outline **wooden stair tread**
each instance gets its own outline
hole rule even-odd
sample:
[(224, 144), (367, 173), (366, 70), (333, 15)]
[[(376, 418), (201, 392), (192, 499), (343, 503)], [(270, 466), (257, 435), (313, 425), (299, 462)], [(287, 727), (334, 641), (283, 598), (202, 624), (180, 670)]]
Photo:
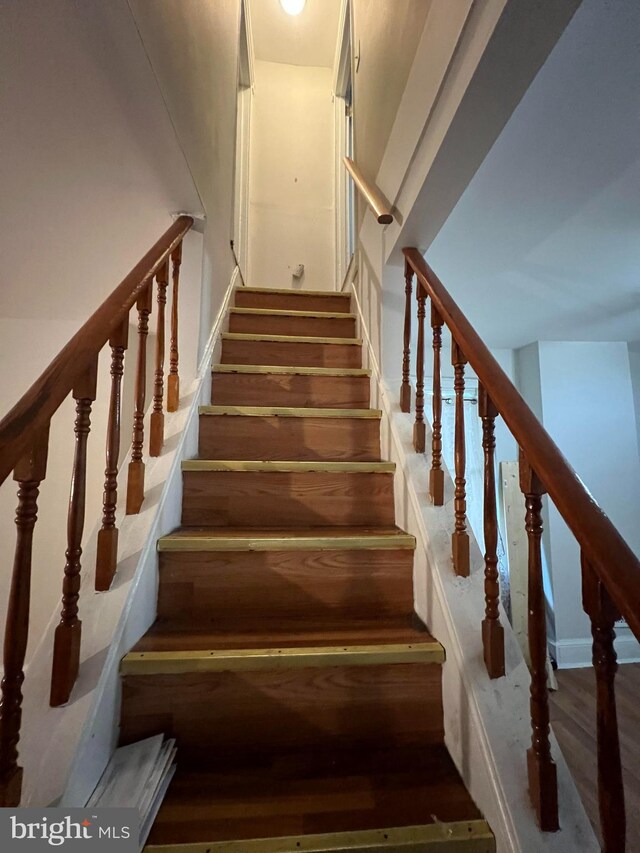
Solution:
[(270, 621), (267, 617), (244, 624), (230, 615), (228, 623), (217, 622), (204, 630), (202, 626), (188, 627), (156, 622), (134, 647), (132, 652), (157, 651), (177, 652), (191, 650), (281, 648), (378, 646), (397, 644), (426, 643), (436, 642), (415, 616), (388, 617), (372, 620), (355, 620), (348, 624), (342, 619), (335, 621), (325, 617), (321, 620), (293, 619)]
[(307, 367), (303, 366), (237, 364), (223, 364), (219, 363), (212, 366), (212, 373), (244, 373), (292, 375), (325, 376), (370, 377), (371, 373), (370, 369), (360, 368)]
[(191, 459), (182, 462), (182, 470), (186, 472), (203, 471), (230, 472), (238, 472), (315, 473), (313, 472), (364, 474), (376, 473), (381, 474), (391, 474), (395, 472), (395, 463), (387, 462), (376, 462), (308, 461), (291, 460), (273, 461)]
[(310, 418), (335, 418), (346, 419), (350, 418), (379, 420), (382, 416), (382, 411), (377, 409), (348, 409), (301, 407), (263, 406), (238, 406), (207, 405), (199, 407), (199, 414), (206, 416), (234, 416), (257, 417), (287, 417)]
[[(216, 842), (296, 836), (300, 838), (317, 834), (472, 821), (480, 823), (480, 814), (467, 792), (445, 747), (440, 745), (370, 751), (351, 751), (332, 754), (285, 754), (268, 763), (241, 771), (215, 772), (178, 770), (154, 825), (148, 845), (199, 842)], [(462, 837), (470, 838), (483, 831), (490, 845), (491, 837), (485, 824), (463, 829)], [(237, 852), (249, 853), (251, 847), (244, 845)], [(277, 849), (301, 849), (294, 840), (292, 846)], [(491, 845), (473, 850), (494, 850)], [(331, 848), (304, 847), (309, 850)]]
[(343, 293), (332, 290), (318, 290), (283, 288), (270, 288), (251, 286), (253, 287), (244, 286), (235, 293), (280, 294), (290, 296), (306, 296), (321, 297), (345, 299), (350, 301), (351, 295), (348, 293)]
[(356, 315), (352, 313), (337, 312), (309, 311), (289, 309), (276, 309), (254, 308), (234, 307), (229, 309), (230, 314), (249, 316), (266, 316), (281, 317), (306, 318), (339, 319), (356, 319)]
[(320, 527), (312, 529), (297, 528), (266, 528), (262, 529), (246, 528), (212, 528), (184, 527), (158, 539), (158, 550), (163, 551), (272, 550), (283, 550), (375, 549), (383, 548), (400, 549), (415, 549), (415, 538), (396, 527), (378, 528), (346, 527)]
[(309, 344), (316, 345), (320, 344), (331, 345), (354, 346), (362, 346), (362, 340), (357, 338), (331, 337), (286, 335), (279, 335), (255, 333), (239, 333), (225, 332), (221, 334), (222, 340), (239, 341), (275, 342), (301, 344)]

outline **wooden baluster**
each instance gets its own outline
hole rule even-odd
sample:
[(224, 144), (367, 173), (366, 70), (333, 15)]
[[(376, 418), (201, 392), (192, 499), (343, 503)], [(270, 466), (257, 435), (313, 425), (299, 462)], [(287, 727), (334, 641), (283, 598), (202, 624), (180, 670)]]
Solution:
[(121, 411), (121, 390), (124, 362), (124, 355), (128, 345), (129, 318), (128, 313), (119, 327), (111, 336), (109, 342), (112, 351), (111, 370), (111, 389), (107, 435), (105, 478), (103, 497), (103, 516), (101, 529), (98, 533), (95, 586), (96, 591), (105, 591), (109, 589), (116, 571), (118, 542), (118, 529), (115, 523), (117, 500), (117, 481), (120, 446)]
[(404, 330), (403, 356), (402, 367), (402, 381), (400, 393), (400, 408), (402, 412), (408, 413), (411, 409), (411, 389), (409, 380), (410, 374), (410, 352), (411, 334), (412, 286), (413, 270), (409, 264), (405, 262), (405, 307)]
[(81, 622), (78, 618), (78, 604), (80, 585), (81, 559), (85, 509), (87, 441), (90, 430), (90, 420), (92, 404), (96, 397), (98, 356), (77, 381), (73, 390), (73, 396), (76, 401), (75, 446), (67, 524), (67, 546), (64, 573), (61, 619), (55, 631), (50, 702), (54, 708), (68, 702), (79, 670), (81, 634)]
[(126, 504), (126, 514), (135, 514), (139, 513), (144, 497), (144, 488), (145, 466), (143, 459), (145, 402), (146, 398), (146, 348), (148, 332), (148, 320), (151, 312), (152, 298), (152, 282), (150, 282), (137, 300), (139, 346), (137, 359), (135, 397), (131, 460), (128, 467), (128, 474)]
[(479, 415), (482, 420), (484, 461), (484, 518), (485, 564), (485, 618), (482, 623), (482, 634), (485, 665), (490, 678), (498, 678), (505, 675), (504, 630), (500, 622), (499, 611), (499, 583), (497, 550), (498, 536), (495, 472), (495, 419), (498, 415), (498, 411), (482, 385), (480, 385), (478, 403)]
[(442, 330), (443, 320), (432, 302), (431, 309), (431, 322), (433, 337), (433, 393), (432, 410), (433, 414), (432, 431), (432, 462), (429, 483), (429, 491), (433, 505), (442, 506), (444, 502), (444, 472), (442, 468), (442, 427), (441, 423), (442, 411), (441, 363)]
[(529, 792), (542, 831), (555, 831), (559, 829), (558, 812), (557, 777), (556, 765), (551, 756), (550, 741), (549, 710), (546, 663), (547, 659), (546, 611), (543, 584), (541, 549), (542, 525), (542, 496), (545, 492), (544, 487), (520, 450), (519, 466), (520, 488), (525, 496), (526, 512), (526, 529), (528, 537), (528, 627), (531, 670), (530, 705), (532, 728), (532, 746), (527, 752)]
[(583, 606), (591, 621), (593, 644), (593, 664), (595, 672), (597, 693), (597, 753), (599, 806), (604, 853), (625, 853), (626, 821), (623, 780), (620, 753), (615, 691), (615, 677), (617, 670), (617, 660), (614, 644), (615, 635), (614, 626), (620, 616), (606, 589), (585, 557), (582, 554), (582, 574)]
[(22, 784), (22, 768), (18, 766), (18, 745), (21, 731), (23, 669), (28, 638), (33, 533), (37, 517), (37, 502), (40, 483), (45, 479), (46, 473), (49, 433), (49, 424), (38, 436), (29, 451), (14, 468), (13, 477), (18, 483), (18, 503), (15, 520), (17, 533), (11, 584), (5, 627), (3, 654), (4, 673), (0, 687), (0, 808), (15, 807), (20, 804)]
[(157, 296), (158, 310), (156, 346), (156, 360), (154, 390), (153, 409), (150, 419), (150, 444), (149, 453), (154, 458), (160, 455), (164, 442), (164, 420), (163, 407), (164, 385), (165, 329), (165, 310), (169, 271), (168, 259), (160, 269), (156, 277), (158, 288)]
[(424, 336), (426, 292), (418, 280), (417, 284), (418, 320), (418, 331), (416, 373), (416, 409), (413, 436), (414, 449), (418, 453), (425, 453), (426, 432), (424, 420)]
[(172, 294), (171, 317), (170, 364), (170, 369), (168, 377), (167, 398), (167, 411), (172, 412), (177, 411), (179, 407), (180, 390), (179, 375), (178, 371), (179, 363), (178, 340), (178, 316), (179, 276), (182, 257), (182, 241), (171, 254), (172, 265)]
[(452, 553), (454, 568), (457, 575), (468, 577), (470, 570), (469, 547), (469, 539), (466, 527), (466, 482), (465, 478), (466, 458), (464, 412), (464, 392), (465, 388), (464, 369), (466, 358), (453, 338), (451, 356), (454, 369), (455, 413), (455, 488), (454, 499), (455, 527), (452, 537)]

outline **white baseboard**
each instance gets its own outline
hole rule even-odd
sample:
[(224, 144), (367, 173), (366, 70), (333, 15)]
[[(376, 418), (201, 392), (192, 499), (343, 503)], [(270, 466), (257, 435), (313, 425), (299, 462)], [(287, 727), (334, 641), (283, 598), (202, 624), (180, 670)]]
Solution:
[[(551, 650), (559, 669), (579, 668), (592, 666), (592, 643), (590, 638), (580, 638), (578, 639), (553, 641), (549, 643)], [(640, 662), (640, 644), (635, 638), (628, 627), (618, 627), (616, 631), (615, 648), (619, 664)]]

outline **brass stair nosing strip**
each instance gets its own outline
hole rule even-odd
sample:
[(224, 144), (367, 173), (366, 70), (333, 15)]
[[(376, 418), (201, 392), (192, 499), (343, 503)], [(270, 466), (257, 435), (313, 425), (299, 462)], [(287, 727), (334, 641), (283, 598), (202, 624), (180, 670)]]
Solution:
[(309, 550), (329, 551), (346, 550), (416, 550), (416, 538), (408, 534), (390, 534), (390, 535), (343, 537), (301, 537), (295, 536), (253, 537), (249, 535), (240, 537), (172, 535), (161, 537), (158, 541), (158, 552), (205, 552), (232, 551), (286, 551)]
[(399, 533), (364, 536), (281, 536), (253, 536), (249, 534), (236, 537), (207, 535), (202, 536), (169, 534), (158, 539), (158, 552), (205, 552), (228, 551), (281, 551), (316, 550), (415, 550), (416, 538), (409, 534)]
[(380, 462), (292, 461), (220, 460), (192, 459), (182, 461), (182, 470), (187, 472), (202, 471), (235, 472), (271, 472), (294, 473), (394, 473), (396, 468), (395, 462)]
[(445, 659), (444, 648), (435, 640), (424, 642), (347, 646), (263, 648), (158, 652), (130, 652), (121, 660), (121, 675), (152, 675), (200, 672), (225, 672), (341, 666), (365, 666), (407, 663), (443, 663)]
[(316, 344), (333, 345), (362, 346), (362, 339), (352, 338), (339, 338), (307, 336), (274, 335), (255, 333), (236, 333), (224, 332), (221, 336), (223, 340), (236, 340), (266, 342), (297, 343), (304, 344), (311, 343)]
[(273, 417), (343, 419), (363, 419), (380, 420), (382, 416), (382, 411), (377, 409), (341, 409), (302, 407), (258, 406), (241, 406), (205, 405), (199, 407), (199, 415), (208, 416), (236, 416), (259, 417)]
[(236, 373), (257, 374), (298, 375), (333, 377), (371, 377), (371, 369), (360, 368), (304, 367), (273, 365), (214, 364), (212, 368), (212, 373), (225, 373), (232, 374)]
[(325, 291), (303, 290), (281, 289), (250, 287), (243, 286), (236, 289), (236, 292), (264, 293), (268, 293), (288, 295), (302, 295), (326, 297), (337, 297), (350, 299), (350, 294), (342, 293), (338, 291)]
[(388, 853), (424, 853), (429, 850), (446, 853), (496, 853), (495, 838), (487, 822), (481, 819), (464, 821), (438, 822), (423, 825), (347, 831), (320, 834), (208, 842), (194, 842), (182, 844), (147, 844), (144, 849), (150, 853), (372, 853), (379, 850)]
[(244, 308), (246, 307), (233, 307), (229, 309), (229, 313), (246, 316), (290, 316), (296, 318), (341, 319), (345, 319), (356, 320), (356, 315), (352, 313), (340, 312), (306, 311), (290, 309)]

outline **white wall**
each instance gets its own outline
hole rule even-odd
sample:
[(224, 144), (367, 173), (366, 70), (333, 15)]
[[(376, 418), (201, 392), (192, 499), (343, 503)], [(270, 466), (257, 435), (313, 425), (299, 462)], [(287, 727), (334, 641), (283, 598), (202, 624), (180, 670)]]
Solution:
[[(525, 359), (518, 353), (520, 389), (541, 419), (544, 426), (584, 482), (589, 491), (636, 553), (640, 555), (640, 530), (636, 524), (640, 504), (640, 469), (633, 392), (627, 345), (623, 342), (539, 342), (526, 348)], [(590, 625), (581, 605), (581, 580), (578, 545), (550, 500), (545, 522), (548, 527), (545, 543), (550, 564), (553, 592), (556, 640), (554, 652), (560, 666), (585, 665), (590, 663)], [(639, 649), (623, 632), (624, 640), (618, 650), (621, 656), (637, 657)]]
[[(4, 117), (2, 130), (0, 251), (6, 273), (0, 291), (0, 418), (9, 410), (75, 332), (168, 227), (174, 210), (202, 211), (200, 200), (126, 1), (104, 3), (99, 0), (9, 0), (3, 3), (0, 40), (4, 85), (0, 94), (0, 112)], [(73, 448), (74, 402), (67, 401), (53, 420), (48, 475), (41, 493), (39, 519), (35, 535), (29, 660), (50, 618), (59, 610), (66, 535), (66, 513)], [(185, 242), (181, 306), (181, 372), (185, 384), (195, 375), (196, 347), (190, 345), (199, 322), (202, 237), (193, 234)], [(100, 378), (90, 434), (86, 532), (90, 531), (100, 516), (109, 382), (109, 352), (100, 362)], [(0, 619), (3, 624), (12, 566), (16, 488), (10, 477), (0, 488), (0, 536), (6, 547), (0, 570)], [(129, 446), (136, 336), (132, 331), (126, 363), (122, 448)], [(148, 344), (150, 375), (153, 369), (156, 312), (154, 307)]]
[[(332, 97), (332, 72), (329, 68), (296, 66), (257, 60), (255, 64), (255, 88), (251, 126), (249, 282), (252, 286), (335, 289), (334, 116)], [(305, 264), (305, 273), (301, 280), (292, 279), (292, 271), (300, 264)]]
[(628, 344), (630, 369), (635, 409), (636, 423), (639, 451), (640, 449), (640, 341), (635, 341)]

